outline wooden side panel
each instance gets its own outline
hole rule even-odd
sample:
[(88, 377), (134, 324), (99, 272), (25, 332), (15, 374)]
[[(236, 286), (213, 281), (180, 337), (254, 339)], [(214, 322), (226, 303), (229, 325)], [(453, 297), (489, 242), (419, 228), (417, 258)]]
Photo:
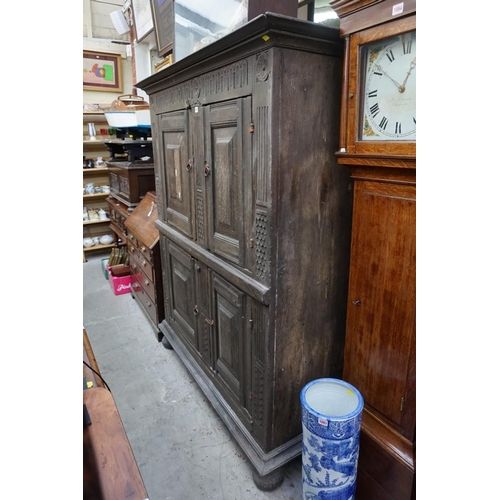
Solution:
[[(289, 436), (301, 434), (300, 391), (305, 384), (318, 377), (341, 377), (344, 343), (352, 200), (348, 168), (336, 165), (334, 153), (338, 140), (338, 122), (340, 110), (340, 87), (342, 75), (342, 60), (309, 53), (306, 59), (296, 52), (283, 50), (274, 54), (273, 70), (282, 76), (273, 92), (274, 96), (272, 137), (273, 159), (272, 185), (273, 193), (273, 223), (277, 229), (271, 236), (272, 276), (276, 287), (277, 313), (271, 312), (275, 336), (276, 382), (275, 386), (273, 447), (282, 444)], [(301, 118), (299, 126), (296, 118), (299, 114)]]
[(406, 429), (402, 429), (403, 420), (409, 409), (414, 412), (414, 403), (408, 400), (415, 395), (410, 389), (414, 380), (407, 380), (413, 362), (410, 355), (415, 339), (415, 323), (416, 277), (415, 272), (416, 250), (416, 186), (357, 180), (355, 190), (355, 203), (351, 257), (351, 267), (348, 302), (347, 333), (344, 366), (344, 378), (358, 388), (363, 395), (365, 403), (379, 412), (400, 430), (408, 439), (413, 440), (413, 422), (409, 421)]

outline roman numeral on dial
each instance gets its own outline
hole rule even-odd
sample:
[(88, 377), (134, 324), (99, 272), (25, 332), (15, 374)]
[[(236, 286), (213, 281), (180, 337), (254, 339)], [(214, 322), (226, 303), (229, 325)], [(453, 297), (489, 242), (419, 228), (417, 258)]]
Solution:
[(377, 97), (377, 90), (372, 90), (374, 91), (370, 91), (368, 94), (368, 97), (372, 98), (373, 97)]
[(396, 121), (395, 128), (395, 134), (401, 134), (401, 123), (397, 122)]
[(380, 129), (381, 129), (385, 130), (387, 126), (388, 122), (388, 119), (385, 117), (383, 117), (379, 124)]
[(374, 118), (376, 116), (379, 112), (380, 111), (378, 103), (375, 103), (374, 105), (370, 107), (370, 112)]
[(395, 58), (394, 57), (392, 50), (389, 50), (386, 54), (386, 55), (391, 63), (392, 62), (393, 62)]
[(412, 40), (408, 40), (408, 41), (403, 42), (403, 53), (406, 54), (410, 54), (412, 49)]

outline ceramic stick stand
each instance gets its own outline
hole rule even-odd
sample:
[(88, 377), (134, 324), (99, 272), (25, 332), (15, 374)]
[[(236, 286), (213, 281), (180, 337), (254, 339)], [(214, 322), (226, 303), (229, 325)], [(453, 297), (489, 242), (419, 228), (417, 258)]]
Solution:
[(313, 380), (303, 387), (300, 395), (302, 415), (303, 440), (302, 467), (303, 500), (354, 500), (355, 495), (361, 423), (364, 400), (357, 389), (345, 381), (329, 378)]

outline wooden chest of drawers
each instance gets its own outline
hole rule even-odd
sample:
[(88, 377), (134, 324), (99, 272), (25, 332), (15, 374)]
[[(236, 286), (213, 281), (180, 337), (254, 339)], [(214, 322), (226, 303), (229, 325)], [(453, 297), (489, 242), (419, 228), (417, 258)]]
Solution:
[(124, 222), (127, 234), (127, 244), (131, 274), (131, 292), (153, 327), (157, 340), (161, 341), (163, 337), (159, 330), (159, 325), (165, 318), (164, 309), (163, 286), (159, 237), (159, 232), (155, 225), (157, 217), (157, 206), (155, 192), (148, 192), (134, 210)]
[(125, 162), (107, 162), (109, 173), (111, 195), (120, 201), (128, 207), (131, 212), (137, 206), (148, 191), (155, 191), (154, 167), (153, 163), (142, 164), (138, 163), (123, 161)]
[(127, 242), (127, 229), (125, 225), (125, 222), (128, 218), (130, 214), (129, 207), (118, 200), (112, 196), (109, 196), (106, 200), (108, 204), (108, 211), (111, 222), (110, 223), (110, 227), (123, 242)]

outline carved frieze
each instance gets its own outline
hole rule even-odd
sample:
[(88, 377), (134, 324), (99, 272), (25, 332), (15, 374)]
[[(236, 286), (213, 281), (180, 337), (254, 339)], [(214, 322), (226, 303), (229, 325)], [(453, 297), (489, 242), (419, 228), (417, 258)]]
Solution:
[(249, 64), (247, 59), (243, 59), (217, 70), (207, 73), (202, 76), (193, 78), (187, 81), (156, 93), (151, 96), (151, 103), (158, 112), (175, 105), (179, 105), (190, 107), (202, 104), (210, 100), (210, 97), (215, 96), (247, 87), (250, 81)]

